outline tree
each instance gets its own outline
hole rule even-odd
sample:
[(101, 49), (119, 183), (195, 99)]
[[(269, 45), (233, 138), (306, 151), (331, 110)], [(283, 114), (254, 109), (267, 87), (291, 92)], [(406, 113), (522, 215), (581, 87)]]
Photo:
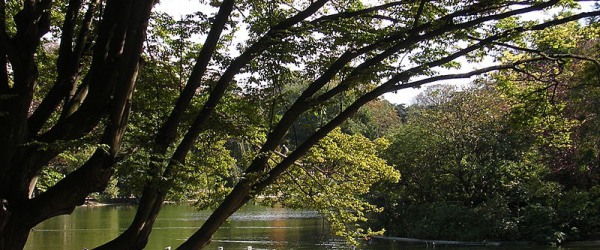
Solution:
[(503, 44), (511, 49), (503, 53), (502, 57), (528, 57), (523, 52), (536, 48), (538, 54), (554, 53), (571, 54), (573, 58), (554, 61), (536, 62), (510, 72), (500, 72), (478, 80), (478, 88), (467, 88), (460, 91), (452, 86), (429, 87), (418, 97), (415, 105), (411, 106), (407, 124), (398, 128), (384, 157), (402, 173), (404, 178), (390, 191), (381, 189), (371, 194), (385, 209), (384, 214), (375, 217), (375, 221), (387, 227), (393, 236), (466, 240), (514, 240), (519, 239), (559, 243), (568, 241), (594, 238), (599, 226), (594, 222), (598, 216), (597, 206), (598, 188), (595, 109), (598, 67), (597, 54), (593, 49), (598, 33), (593, 26), (581, 27), (577, 22), (548, 29), (524, 39), (533, 46), (527, 48)]
[[(494, 49), (497, 41), (511, 41), (526, 33), (600, 14), (596, 11), (582, 12), (540, 23), (517, 21), (519, 15), (575, 2), (555, 0), (539, 1), (392, 1), (369, 6), (358, 0), (276, 1), (224, 1), (210, 1), (217, 10), (213, 17), (199, 19), (200, 31), (205, 37), (189, 75), (179, 74), (186, 77), (168, 115), (162, 119), (152, 141), (144, 144), (148, 153), (146, 179), (135, 219), (123, 234), (98, 249), (140, 249), (145, 246), (154, 221), (168, 192), (177, 182), (178, 173), (190, 158), (190, 151), (199, 146), (196, 139), (220, 128), (211, 127), (211, 120), (226, 113), (225, 121), (246, 117), (219, 111), (229, 98), (246, 93), (256, 99), (277, 95), (278, 87), (296, 81), (307, 82), (302, 92), (292, 103), (279, 103), (277, 98), (262, 99), (285, 108), (283, 115), (271, 115), (275, 109), (261, 104), (251, 109), (266, 118), (266, 123), (259, 124), (258, 151), (244, 168), (244, 176), (223, 199), (203, 226), (182, 245), (179, 249), (200, 249), (209, 242), (211, 236), (230, 215), (276, 180), (323, 138), (370, 101), (385, 93), (447, 79), (469, 77), (496, 70), (513, 68), (526, 63), (549, 59), (535, 57), (457, 74), (441, 74), (437, 69), (457, 67), (455, 60), (466, 56), (475, 60), (483, 53)], [(0, 218), (0, 249), (22, 249), (31, 228), (48, 218), (69, 213), (91, 193), (103, 190), (126, 152), (122, 148), (138, 74), (144, 66), (142, 56), (148, 25), (155, 0), (73, 0), (63, 3), (44, 0), (5, 1), (0, 2), (0, 135), (0, 199), (2, 203)], [(269, 164), (295, 121), (303, 114), (348, 93), (353, 93), (351, 100), (282, 160), (273, 165)], [(92, 149), (82, 164), (44, 192), (31, 196), (38, 176), (60, 154), (73, 149), (72, 145), (83, 139), (90, 139), (85, 144)], [(250, 37), (239, 46), (239, 53), (221, 53), (234, 48), (226, 45), (241, 25), (247, 25)], [(54, 43), (58, 47), (56, 57), (43, 58), (39, 52)], [(43, 75), (40, 65), (56, 65), (51, 75)], [(195, 96), (203, 92), (206, 98), (197, 106)], [(234, 128), (243, 122), (229, 122)], [(56, 58), (53, 62), (41, 61)]]
[(507, 98), (502, 96), (489, 82), (485, 83), (460, 90), (456, 88), (441, 85), (431, 86), (418, 96), (416, 103), (409, 108), (407, 123), (397, 128), (396, 133), (389, 137), (392, 143), (383, 153), (386, 160), (395, 166), (404, 176), (398, 184), (384, 184), (383, 187), (394, 185), (391, 189), (379, 188), (371, 194), (385, 210), (383, 214), (375, 218), (376, 223), (382, 223), (392, 235), (406, 237), (429, 238), (456, 240), (516, 240), (516, 220), (511, 215), (512, 209), (517, 210), (511, 203), (519, 199), (517, 190), (538, 179), (543, 165), (532, 165), (521, 159), (531, 144), (526, 132), (511, 128), (509, 120), (510, 116), (510, 108)]
[[(594, 100), (597, 87), (597, 75), (599, 68), (598, 53), (593, 50), (598, 44), (598, 28), (594, 26), (581, 27), (578, 22), (558, 27), (554, 27), (529, 38), (536, 49), (545, 53), (575, 54), (579, 57), (550, 63), (540, 62), (513, 74), (497, 75), (495, 79), (499, 89), (512, 99), (514, 110), (513, 114), (515, 122), (529, 128), (537, 137), (539, 150), (543, 153), (547, 165), (551, 166), (557, 180), (568, 188), (577, 187), (585, 189), (596, 183), (594, 175), (597, 171), (597, 139), (593, 132), (597, 126), (595, 117), (597, 106)], [(507, 57), (521, 56), (522, 48), (514, 48), (511, 53), (506, 53)]]
[(402, 121), (402, 106), (395, 106), (387, 101), (385, 100), (375, 100), (368, 103), (362, 108), (357, 113), (355, 116), (348, 120), (346, 124), (342, 125), (342, 128), (352, 133), (361, 134), (372, 139), (380, 138), (390, 133), (393, 128), (398, 126)]

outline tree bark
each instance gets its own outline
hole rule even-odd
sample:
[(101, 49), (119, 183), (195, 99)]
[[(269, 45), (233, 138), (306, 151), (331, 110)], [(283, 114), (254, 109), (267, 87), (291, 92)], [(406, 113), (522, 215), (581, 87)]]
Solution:
[(2, 232), (2, 237), (0, 237), (0, 245), (1, 249), (10, 250), (20, 250), (24, 248), (30, 228), (21, 223), (28, 218), (24, 218), (21, 214), (16, 213), (10, 215), (10, 220), (6, 222), (5, 228), (7, 229)]
[[(109, 114), (100, 143), (108, 146), (108, 150), (99, 147), (85, 164), (69, 174), (47, 191), (34, 198), (29, 197), (30, 191), (38, 173), (60, 150), (48, 150), (34, 144), (30, 145), (25, 144), (32, 138), (31, 133), (23, 134), (28, 129), (27, 116), (37, 76), (33, 54), (39, 42), (31, 37), (32, 25), (28, 24), (29, 17), (35, 19), (37, 13), (43, 16), (50, 13), (26, 6), (17, 21), (19, 28), (29, 31), (28, 35), (21, 35), (18, 31), (14, 38), (29, 41), (34, 45), (27, 47), (22, 44), (15, 48), (30, 48), (28, 53), (16, 51), (11, 61), (19, 61), (14, 67), (15, 88), (11, 89), (20, 100), (11, 103), (9, 115), (0, 119), (11, 119), (9, 124), (2, 121), (2, 125), (16, 131), (0, 131), (1, 136), (9, 135), (12, 142), (8, 145), (8, 164), (2, 164), (2, 176), (0, 194), (2, 201), (2, 209), (0, 213), (0, 249), (22, 249), (27, 239), (30, 229), (42, 221), (58, 215), (71, 213), (76, 206), (81, 205), (90, 193), (103, 191), (110, 179), (126, 126), (143, 43), (153, 1), (145, 0), (119, 1), (113, 0), (107, 2), (101, 29), (106, 33), (100, 33), (94, 54), (94, 62), (90, 70), (89, 85), (94, 88), (92, 95), (84, 101), (86, 105), (84, 109), (78, 109), (75, 113), (81, 120), (68, 117), (60, 120), (48, 133), (36, 139), (50, 143), (60, 140), (80, 138), (97, 125), (103, 114)], [(83, 45), (77, 44), (74, 52), (68, 43), (60, 55), (70, 57), (75, 56), (75, 63), (81, 55)], [(68, 58), (66, 65), (62, 65), (69, 74), (76, 72), (78, 66)], [(80, 41), (87, 39), (83, 33), (86, 28), (81, 28), (80, 33)], [(33, 34), (40, 36), (44, 33), (42, 28)], [(90, 10), (85, 16), (91, 20), (92, 15)], [(55, 83), (60, 85), (65, 83), (60, 80)], [(70, 1), (75, 4), (79, 1)]]

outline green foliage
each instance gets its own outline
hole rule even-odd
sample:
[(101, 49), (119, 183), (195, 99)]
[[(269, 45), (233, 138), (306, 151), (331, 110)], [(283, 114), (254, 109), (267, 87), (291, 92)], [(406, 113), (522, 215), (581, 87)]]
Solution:
[[(466, 207), (460, 204), (454, 204), (446, 202), (436, 202), (438, 203), (414, 204), (407, 204), (393, 211), (394, 216), (387, 226), (390, 229), (387, 234), (394, 235), (401, 235), (405, 237), (409, 237), (427, 239), (450, 239), (470, 241), (479, 241), (483, 239), (516, 239), (517, 226), (516, 220), (510, 218), (510, 210), (506, 204), (501, 202), (492, 202), (484, 204), (475, 208)], [(380, 221), (384, 220), (382, 215)], [(389, 213), (385, 213), (385, 217)]]
[(380, 138), (390, 133), (390, 131), (401, 123), (401, 118), (399, 115), (397, 108), (387, 101), (385, 100), (375, 100), (363, 106), (355, 116), (351, 118), (342, 126), (342, 130), (351, 134), (360, 134), (370, 139)]
[(128, 196), (124, 196), (119, 192), (121, 191), (118, 187), (118, 180), (115, 178), (111, 178), (111, 179), (108, 184), (104, 191), (97, 196), (98, 197), (98, 201), (106, 203), (110, 203), (110, 202), (114, 201), (114, 199), (126, 197)]
[[(434, 87), (425, 91), (416, 104), (409, 108), (407, 124), (400, 126), (391, 137), (392, 144), (382, 155), (403, 174), (403, 178), (392, 188), (388, 185), (379, 185), (370, 195), (373, 202), (386, 208), (381, 215), (374, 215), (377, 226), (386, 227), (391, 235), (420, 238), (475, 241), (480, 240), (528, 240), (559, 243), (588, 238), (600, 229), (594, 219), (600, 214), (597, 209), (590, 209), (597, 201), (597, 185), (590, 190), (566, 189), (564, 181), (556, 180), (553, 164), (549, 164), (550, 148), (563, 150), (572, 148), (573, 140), (557, 139), (557, 135), (538, 132), (537, 125), (546, 129), (564, 127), (563, 121), (570, 121), (560, 112), (535, 117), (524, 111), (530, 107), (517, 102), (485, 81), (478, 87), (459, 91), (449, 87)], [(571, 130), (567, 129), (562, 133), (571, 134)]]
[[(512, 112), (511, 122), (522, 129), (531, 131), (536, 140), (535, 145), (540, 154), (540, 160), (553, 171), (552, 177), (569, 189), (575, 186), (586, 189), (598, 183), (594, 170), (598, 159), (597, 135), (588, 133), (596, 128), (596, 123), (597, 105), (592, 100), (596, 98), (598, 64), (589, 62), (598, 56), (597, 50), (592, 49), (598, 46), (598, 31), (596, 27), (590, 26), (582, 27), (577, 23), (552, 27), (530, 38), (533, 45), (540, 50), (549, 53), (560, 53), (577, 54), (591, 60), (582, 60), (568, 59), (546, 62), (541, 62), (525, 67), (514, 73), (499, 75), (495, 78), (500, 90), (511, 100)], [(521, 54), (516, 57), (525, 57)]]
[(384, 231), (374, 231), (362, 228), (367, 219), (367, 214), (381, 211), (381, 209), (363, 199), (363, 195), (367, 194), (375, 183), (383, 181), (392, 183), (397, 182), (400, 176), (398, 172), (386, 164), (384, 160), (376, 156), (378, 151), (383, 150), (389, 145), (383, 138), (373, 142), (361, 135), (347, 135), (337, 129), (325, 138), (315, 147), (298, 163), (286, 172), (284, 176), (275, 184), (267, 194), (273, 195), (275, 200), (285, 206), (293, 208), (314, 209), (324, 216), (331, 224), (332, 228), (337, 235), (345, 237), (349, 241), (355, 243), (357, 238), (369, 235), (380, 234)]
[(37, 194), (45, 191), (50, 187), (51, 187), (67, 175), (77, 169), (77, 167), (84, 163), (87, 158), (91, 155), (96, 147), (102, 148), (105, 145), (99, 145), (94, 143), (95, 138), (84, 138), (79, 140), (51, 143), (53, 144), (38, 143), (44, 148), (48, 148), (56, 150), (59, 149), (68, 149), (52, 160), (48, 167), (42, 170), (38, 178), (35, 189)]
[(231, 185), (234, 181), (232, 171), (236, 166), (236, 162), (225, 147), (225, 140), (214, 141), (216, 137), (206, 134), (199, 140), (201, 141), (190, 155), (190, 158), (185, 165), (176, 170), (177, 182), (171, 193), (171, 199), (176, 201), (187, 199), (197, 200), (196, 204), (199, 209), (203, 209), (216, 206), (231, 190)]
[(45, 168), (42, 172), (38, 178), (39, 178), (36, 184), (36, 188), (38, 192), (45, 192), (49, 188), (56, 184), (56, 183), (64, 177), (64, 174), (59, 172), (54, 168)]

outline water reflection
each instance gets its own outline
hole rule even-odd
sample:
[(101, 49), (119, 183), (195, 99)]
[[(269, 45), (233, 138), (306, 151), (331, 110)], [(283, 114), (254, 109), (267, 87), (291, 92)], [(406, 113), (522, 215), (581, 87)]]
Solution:
[[(317, 213), (312, 211), (302, 211), (279, 208), (268, 208), (257, 206), (246, 206), (231, 217), (229, 221), (225, 223), (213, 238), (212, 242), (206, 249), (216, 249), (219, 245), (227, 249), (246, 249), (247, 245), (256, 249), (334, 249), (347, 247), (341, 240), (331, 238), (330, 233)], [(79, 249), (95, 247), (115, 237), (128, 226), (135, 213), (135, 206), (105, 206), (101, 207), (78, 207), (71, 216), (60, 216), (47, 221), (34, 228), (26, 245), (26, 249)], [(207, 211), (195, 211), (192, 207), (176, 205), (166, 205), (157, 219), (147, 249), (163, 249), (167, 246), (178, 246), (200, 226), (209, 215)]]

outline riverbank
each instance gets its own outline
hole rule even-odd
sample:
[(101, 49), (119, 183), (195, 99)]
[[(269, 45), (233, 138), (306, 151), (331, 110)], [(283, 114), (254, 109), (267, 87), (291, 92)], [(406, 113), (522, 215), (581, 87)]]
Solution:
[[(86, 206), (90, 207), (94, 206), (125, 205), (137, 205), (139, 201), (139, 198), (116, 198), (108, 200), (99, 201), (98, 199), (92, 198), (87, 198), (82, 206)], [(164, 201), (163, 204), (192, 204), (196, 201), (190, 200), (181, 202), (168, 201)]]
[[(539, 244), (531, 241), (498, 242), (493, 242), (483, 241), (479, 242), (457, 241), (433, 240), (427, 240), (411, 238), (396, 237), (378, 236), (372, 236), (371, 239), (377, 241), (392, 241), (408, 245), (423, 245), (427, 247), (445, 246), (458, 247), (524, 247), (539, 246)], [(559, 245), (565, 247), (600, 247), (600, 240), (596, 240), (594, 241), (578, 241), (566, 243)]]

